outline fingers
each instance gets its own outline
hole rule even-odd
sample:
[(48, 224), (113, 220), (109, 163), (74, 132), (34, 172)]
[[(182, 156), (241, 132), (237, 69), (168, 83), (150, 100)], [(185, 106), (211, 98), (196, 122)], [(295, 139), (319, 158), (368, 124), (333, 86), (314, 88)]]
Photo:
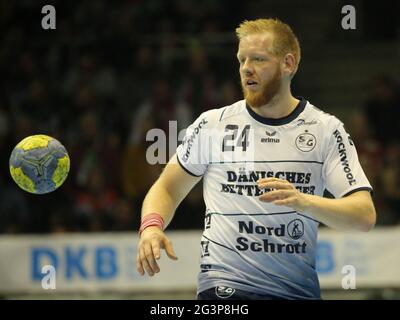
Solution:
[(297, 211), (303, 211), (308, 208), (312, 205), (312, 195), (308, 195), (301, 192), (292, 184), (286, 180), (274, 178), (267, 178), (265, 179), (261, 179), (257, 181), (258, 187), (260, 189), (266, 189), (264, 193), (259, 196), (259, 200), (265, 202), (271, 202), (276, 205), (281, 206), (286, 206), (291, 208)]
[(138, 273), (143, 276), (144, 274), (144, 269), (143, 269), (141, 261), (139, 251), (136, 256), (136, 265)]
[(280, 179), (278, 178), (270, 177), (268, 178), (262, 178), (258, 180), (257, 181), (258, 184), (266, 182), (279, 181), (288, 181), (286, 180)]
[(151, 271), (153, 274), (150, 274), (148, 271), (149, 275), (153, 275), (155, 274), (153, 273), (158, 273), (160, 270), (158, 265), (155, 259), (152, 246), (150, 245), (146, 245), (144, 248), (145, 257), (146, 257), (148, 264), (150, 267)]
[(171, 259), (176, 260), (178, 259), (173, 249), (171, 241), (166, 238), (164, 240), (164, 247), (168, 256)]
[[(136, 264), (137, 264), (137, 270), (139, 274), (144, 275), (145, 271), (147, 272), (149, 276), (152, 276), (160, 271), (160, 269), (156, 261), (156, 257), (154, 256), (160, 256), (159, 249), (159, 245), (156, 245), (154, 251), (153, 250), (152, 245), (149, 241), (145, 241), (139, 245), (139, 252), (138, 252)], [(154, 254), (154, 252), (155, 251), (158, 253)], [(154, 239), (152, 242), (154, 243)], [(157, 252), (157, 248), (158, 246), (158, 250)]]
[(140, 275), (144, 275), (145, 271), (149, 276), (153, 276), (156, 273), (160, 272), (160, 269), (156, 260), (159, 260), (161, 256), (161, 248), (165, 249), (168, 257), (174, 260), (178, 259), (173, 249), (171, 241), (165, 236), (160, 240), (160, 238), (154, 237), (150, 239), (144, 240), (139, 244), (139, 248), (136, 260), (136, 264), (137, 270)]
[(160, 259), (160, 245), (158, 240), (156, 239), (152, 239), (151, 243), (152, 247), (153, 254), (155, 259), (158, 260)]
[[(140, 258), (140, 262), (144, 270), (151, 276), (155, 275), (154, 274), (154, 272), (151, 268), (146, 256), (146, 252), (144, 248), (144, 246), (140, 246), (139, 252)], [(148, 253), (148, 250), (147, 251)]]
[(293, 187), (288, 181), (280, 179), (274, 178), (269, 178), (265, 179), (261, 179), (257, 181), (258, 187), (262, 189), (264, 188), (273, 189), (293, 189)]
[(271, 191), (265, 193), (260, 196), (258, 200), (265, 202), (272, 202), (277, 205), (283, 205), (290, 206), (293, 202), (295, 198), (294, 194), (295, 195), (297, 191), (293, 185), (286, 180), (275, 178), (268, 178), (264, 179), (261, 179), (257, 181), (259, 189), (271, 189)]
[(274, 204), (284, 206), (290, 206), (294, 204), (296, 200), (296, 198), (292, 197), (291, 197), (284, 199), (280, 200), (276, 200), (275, 199)]
[(276, 201), (285, 199), (293, 195), (294, 191), (295, 190), (288, 190), (284, 189), (282, 190), (275, 190), (267, 192), (263, 194), (259, 197), (259, 200), (266, 202), (274, 202), (276, 205)]

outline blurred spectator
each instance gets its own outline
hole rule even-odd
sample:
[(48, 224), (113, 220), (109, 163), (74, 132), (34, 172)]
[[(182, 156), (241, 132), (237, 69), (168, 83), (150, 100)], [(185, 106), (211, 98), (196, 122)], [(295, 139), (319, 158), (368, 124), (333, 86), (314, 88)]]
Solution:
[(373, 79), (371, 90), (372, 94), (366, 105), (366, 112), (368, 119), (369, 126), (372, 128), (374, 137), (376, 137), (384, 146), (388, 145), (391, 141), (395, 141), (399, 142), (398, 125), (398, 119), (395, 115), (397, 114), (400, 107), (400, 99), (394, 83), (391, 79), (385, 76), (380, 76)]
[(116, 81), (114, 71), (109, 67), (99, 62), (100, 58), (95, 53), (86, 53), (80, 57), (78, 65), (70, 69), (66, 76), (64, 83), (64, 88), (63, 88), (65, 95), (70, 95), (75, 92), (79, 86), (83, 85), (88, 86), (99, 98), (108, 97), (115, 93), (116, 89)]
[[(135, 201), (137, 211), (140, 211), (140, 206), (145, 194), (157, 178), (161, 172), (161, 168), (160, 165), (150, 165), (146, 158), (146, 150), (148, 145), (146, 142), (146, 134), (150, 129), (155, 128), (155, 123), (153, 118), (149, 115), (140, 122), (133, 124), (128, 142), (122, 153), (122, 165), (121, 170), (124, 195)], [(168, 150), (164, 150), (165, 153)]]
[(3, 182), (0, 179), (0, 186), (1, 190), (0, 195), (0, 233), (15, 233), (30, 232), (29, 225), (32, 221), (30, 216), (31, 214), (29, 205), (24, 196), (16, 187), (12, 186), (5, 186)]
[(54, 111), (54, 103), (50, 95), (52, 90), (47, 89), (45, 83), (41, 79), (35, 78), (29, 84), (28, 90), (28, 94), (21, 102), (21, 107), (20, 112), (25, 115), (29, 114), (30, 118), (33, 122), (33, 127), (41, 128), (41, 132), (48, 132), (52, 130), (56, 123), (57, 115)]
[(113, 224), (110, 229), (114, 231), (129, 231), (139, 228), (140, 224), (140, 212), (134, 210), (131, 199), (125, 200), (127, 199), (120, 199), (115, 206)]
[(355, 111), (350, 114), (348, 125), (349, 131), (357, 149), (360, 162), (367, 175), (370, 182), (375, 189), (378, 186), (379, 182), (378, 182), (384, 159), (383, 158), (383, 147), (379, 140), (374, 138), (369, 126), (368, 125), (368, 121), (366, 115), (360, 111)]
[(400, 166), (399, 168), (400, 160), (400, 144), (396, 143), (391, 143), (387, 148), (386, 155), (385, 164), (382, 170), (382, 187), (383, 195), (386, 206), (386, 216), (389, 216), (387, 223), (400, 223)]
[(184, 74), (184, 78), (181, 80), (182, 86), (179, 93), (187, 104), (190, 106), (194, 114), (198, 115), (205, 111), (216, 107), (216, 92), (215, 88), (216, 84), (213, 74), (209, 68), (208, 56), (199, 44), (195, 44), (191, 49), (189, 53), (189, 69)]
[(385, 200), (382, 191), (382, 182), (381, 175), (384, 162), (383, 146), (380, 141), (374, 138), (372, 133), (371, 128), (368, 124), (367, 116), (361, 111), (355, 111), (350, 114), (347, 127), (351, 133), (351, 137), (354, 142), (357, 149), (360, 162), (374, 190), (374, 204), (379, 217), (378, 223), (383, 223), (386, 218), (382, 218), (386, 210)]
[(219, 91), (220, 91), (220, 96), (218, 97), (219, 101), (218, 104), (222, 106), (226, 106), (231, 104), (241, 99), (240, 91), (239, 90), (238, 85), (234, 85), (236, 84), (231, 80), (227, 80), (223, 82)]
[(75, 133), (76, 145), (71, 150), (71, 158), (73, 159), (76, 166), (76, 170), (74, 170), (76, 182), (79, 187), (85, 187), (88, 185), (89, 177), (96, 166), (97, 166), (100, 159), (99, 154), (101, 140), (103, 137), (99, 131), (98, 118), (96, 114), (92, 112), (87, 112), (80, 119), (80, 124)]
[(74, 209), (80, 231), (99, 231), (106, 230), (112, 227), (114, 219), (113, 215), (113, 211), (118, 200), (118, 194), (106, 185), (103, 170), (97, 167), (90, 171), (88, 184), (86, 188), (76, 194), (75, 201), (75, 207)]
[(131, 66), (122, 70), (119, 83), (119, 102), (124, 106), (124, 110), (128, 112), (136, 108), (138, 103), (145, 100), (150, 94), (151, 84), (157, 73), (158, 64), (158, 60), (154, 58), (156, 54), (155, 50), (149, 46), (141, 45), (135, 50), (130, 50), (131, 58), (129, 55), (127, 63)]

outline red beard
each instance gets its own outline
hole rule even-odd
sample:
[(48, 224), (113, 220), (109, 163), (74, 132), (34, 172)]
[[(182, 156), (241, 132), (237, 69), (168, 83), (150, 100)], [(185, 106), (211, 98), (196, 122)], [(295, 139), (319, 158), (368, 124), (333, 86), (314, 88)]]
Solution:
[(281, 87), (282, 74), (279, 68), (277, 68), (271, 79), (266, 83), (262, 86), (261, 90), (257, 92), (253, 92), (249, 90), (241, 83), (243, 95), (249, 105), (254, 108), (258, 108), (269, 103), (276, 95), (279, 91)]

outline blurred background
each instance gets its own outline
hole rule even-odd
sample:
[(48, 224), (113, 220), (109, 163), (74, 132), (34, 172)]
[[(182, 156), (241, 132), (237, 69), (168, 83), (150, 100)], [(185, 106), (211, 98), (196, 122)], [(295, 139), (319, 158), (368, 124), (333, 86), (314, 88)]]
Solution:
[[(378, 214), (378, 226), (390, 228), (400, 225), (400, 168), (399, 117), (400, 23), (396, 13), (400, 11), (399, 1), (290, 1), (172, 0), (68, 1), (0, 0), (0, 233), (5, 237), (29, 235), (68, 235), (74, 233), (135, 232), (139, 227), (141, 203), (145, 194), (162, 170), (163, 165), (151, 165), (146, 162), (146, 150), (152, 142), (146, 142), (146, 132), (152, 128), (161, 128), (168, 132), (168, 121), (177, 120), (179, 130), (185, 128), (203, 111), (228, 105), (242, 98), (239, 84), (238, 65), (236, 59), (237, 43), (234, 30), (242, 20), (265, 17), (277, 17), (290, 25), (298, 37), (302, 48), (302, 60), (292, 86), (293, 95), (304, 97), (315, 105), (341, 119), (355, 142), (362, 165), (375, 190), (374, 199)], [(37, 133), (47, 134), (58, 139), (67, 147), (71, 160), (71, 171), (65, 184), (57, 191), (47, 195), (37, 196), (21, 191), (12, 180), (9, 173), (8, 162), (12, 149), (24, 137)], [(203, 228), (204, 208), (200, 183), (179, 207), (169, 230), (199, 230)], [(41, 7), (50, 3), (56, 7), (56, 30), (43, 30)], [(342, 30), (342, 6), (350, 4), (356, 8), (356, 30)]]

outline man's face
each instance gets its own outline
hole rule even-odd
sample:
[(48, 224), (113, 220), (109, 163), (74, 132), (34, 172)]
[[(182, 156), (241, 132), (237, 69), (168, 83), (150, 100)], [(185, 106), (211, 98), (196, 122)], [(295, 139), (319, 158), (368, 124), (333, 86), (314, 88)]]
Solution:
[(281, 87), (282, 78), (282, 74), (278, 57), (272, 54), (272, 36), (269, 32), (264, 34), (259, 34), (249, 35), (241, 39), (237, 55), (240, 65), (240, 73), (242, 90), (247, 103), (254, 108), (258, 108), (269, 103), (274, 96), (278, 93)]

